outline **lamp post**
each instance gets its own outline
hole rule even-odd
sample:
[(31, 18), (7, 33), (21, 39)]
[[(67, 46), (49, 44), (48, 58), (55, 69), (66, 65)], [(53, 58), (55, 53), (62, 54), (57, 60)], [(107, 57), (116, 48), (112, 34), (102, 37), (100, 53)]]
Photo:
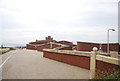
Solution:
[(115, 31), (115, 29), (108, 29), (108, 38), (107, 49), (107, 53), (109, 53), (109, 31), (112, 30), (110, 31)]

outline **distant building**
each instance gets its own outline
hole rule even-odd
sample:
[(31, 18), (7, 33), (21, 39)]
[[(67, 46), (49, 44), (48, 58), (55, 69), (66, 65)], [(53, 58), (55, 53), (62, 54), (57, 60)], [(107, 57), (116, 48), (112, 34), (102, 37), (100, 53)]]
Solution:
[[(85, 51), (90, 51), (88, 52), (92, 51), (93, 47), (97, 47), (99, 51), (106, 52), (107, 52), (107, 43), (99, 43), (85, 42), (77, 42), (77, 45), (74, 45), (72, 42), (63, 40), (61, 41), (60, 41), (52, 40), (54, 39), (50, 36), (46, 37), (45, 36), (45, 40), (37, 40), (34, 42), (28, 42), (30, 43), (26, 45), (26, 48), (29, 49), (34, 50), (43, 51), (43, 49), (53, 49), (66, 50), (70, 50)], [(120, 51), (120, 47), (119, 43), (109, 43), (110, 51), (116, 51), (116, 52)]]
[(1, 45), (1, 48), (3, 48), (3, 45)]
[[(107, 43), (98, 43), (84, 42), (77, 42), (77, 47), (76, 47), (78, 51), (92, 51), (93, 46), (94, 47), (98, 47), (97, 48), (104, 52), (107, 52)], [(110, 51), (114, 51), (118, 52), (120, 44), (119, 46), (119, 43), (109, 43), (109, 47)]]
[(50, 36), (46, 37), (45, 36), (45, 40), (37, 40), (34, 42), (28, 42), (30, 43), (26, 45), (26, 48), (29, 49), (34, 50), (43, 51), (43, 49), (53, 49), (54, 48), (62, 50), (72, 50), (73, 46), (75, 46), (72, 42), (66, 41), (60, 41), (52, 40), (54, 39)]

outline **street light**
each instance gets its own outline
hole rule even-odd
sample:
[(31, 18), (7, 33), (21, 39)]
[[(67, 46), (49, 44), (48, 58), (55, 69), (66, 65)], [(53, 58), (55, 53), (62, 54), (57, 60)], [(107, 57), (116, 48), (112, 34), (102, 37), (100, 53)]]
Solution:
[(108, 40), (107, 49), (107, 53), (109, 53), (109, 31), (112, 30), (110, 31), (115, 31), (115, 29), (108, 29)]

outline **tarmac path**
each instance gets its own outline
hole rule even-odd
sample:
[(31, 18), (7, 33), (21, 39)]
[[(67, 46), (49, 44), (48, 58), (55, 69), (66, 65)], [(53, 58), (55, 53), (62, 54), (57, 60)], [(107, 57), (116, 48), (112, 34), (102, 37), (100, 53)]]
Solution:
[[(84, 69), (79, 67), (74, 66), (60, 62), (46, 58), (43, 57), (43, 53), (41, 52), (36, 51), (34, 50), (18, 49), (19, 50), (12, 51), (7, 53), (2, 56), (3, 61), (2, 60), (2, 64), (5, 60), (6, 62), (4, 63), (4, 65), (2, 67), (2, 79), (89, 79), (89, 70)], [(9, 59), (7, 59), (7, 58), (9, 57)], [(6, 59), (8, 60), (7, 61), (6, 60)]]

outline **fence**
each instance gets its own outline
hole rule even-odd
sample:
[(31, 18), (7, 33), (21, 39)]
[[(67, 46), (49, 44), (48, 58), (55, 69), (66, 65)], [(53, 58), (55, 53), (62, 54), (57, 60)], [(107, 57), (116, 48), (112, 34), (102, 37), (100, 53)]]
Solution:
[(91, 52), (76, 51), (64, 50), (47, 49), (44, 49), (44, 53), (43, 56), (47, 58), (48, 58), (62, 62), (73, 65), (78, 66), (82, 68), (84, 68), (90, 70), (90, 78), (94, 78), (95, 76), (95, 70), (98, 69), (102, 71), (104, 71), (110, 69), (117, 68), (119, 69), (120, 68), (119, 64), (120, 66), (120, 60), (119, 58), (115, 58), (108, 56), (104, 56), (108, 54), (104, 53), (101, 53), (95, 50)]

